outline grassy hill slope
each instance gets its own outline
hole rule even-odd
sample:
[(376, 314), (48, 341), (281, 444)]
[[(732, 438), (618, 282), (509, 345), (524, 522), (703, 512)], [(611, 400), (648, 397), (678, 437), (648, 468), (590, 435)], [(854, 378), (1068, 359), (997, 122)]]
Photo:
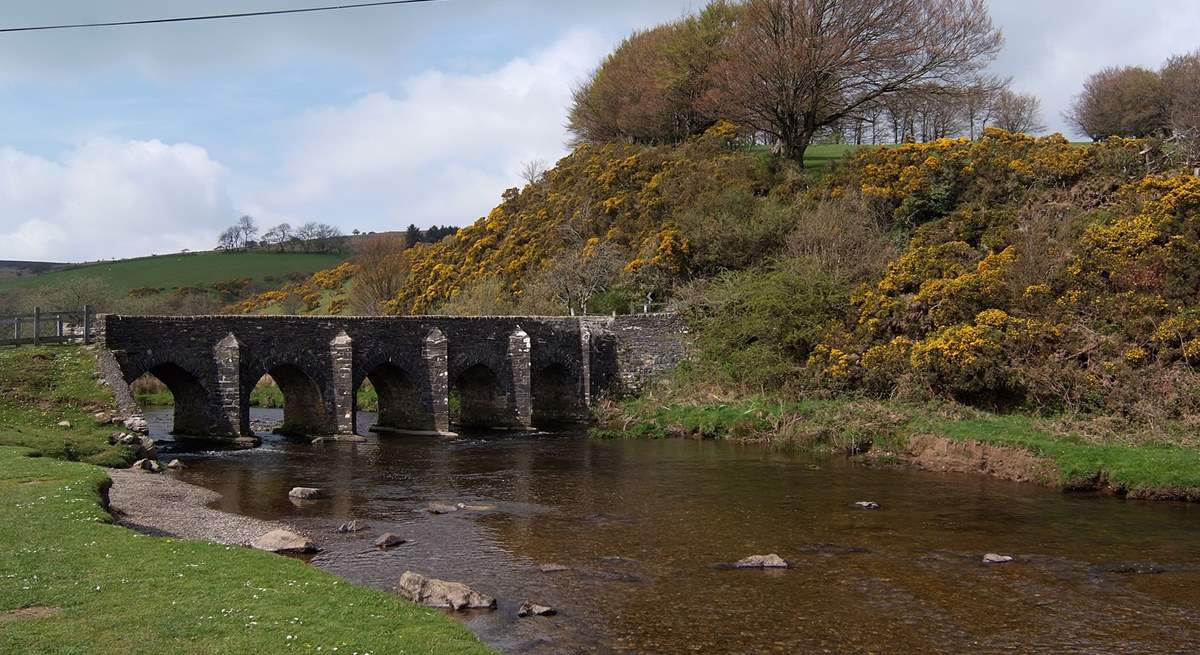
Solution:
[(249, 278), (260, 288), (278, 286), (289, 274), (306, 275), (322, 269), (333, 267), (346, 259), (347, 255), (326, 253), (206, 252), (164, 255), (90, 264), (50, 271), (42, 274), (0, 279), (0, 292), (17, 289), (29, 289), (60, 284), (68, 279), (93, 278), (101, 280), (118, 293), (125, 294), (133, 289), (150, 288), (169, 290), (184, 287), (206, 287), (221, 281)]

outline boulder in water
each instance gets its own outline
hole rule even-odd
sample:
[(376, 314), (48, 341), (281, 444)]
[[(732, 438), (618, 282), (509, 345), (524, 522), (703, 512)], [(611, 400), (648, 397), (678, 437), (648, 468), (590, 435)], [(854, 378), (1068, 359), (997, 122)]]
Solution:
[(383, 534), (375, 540), (375, 547), (386, 550), (404, 544), (406, 540), (392, 533), (388, 532)]
[(305, 500), (311, 500), (320, 498), (322, 494), (321, 490), (318, 488), (304, 487), (295, 487), (290, 490), (289, 495), (290, 498)]
[(876, 510), (880, 508), (880, 506), (878, 503), (871, 501), (858, 501), (854, 503), (855, 507), (859, 509), (870, 510)]
[(983, 563), (988, 564), (995, 564), (1011, 562), (1014, 558), (1011, 556), (993, 553), (986, 553), (982, 559)]
[(356, 519), (343, 523), (337, 528), (336, 532), (341, 533), (354, 533), (362, 531), (369, 527), (365, 524), (360, 522)]
[(463, 583), (443, 581), (409, 571), (405, 571), (401, 577), (397, 588), (400, 594), (409, 600), (432, 607), (449, 608), (456, 610), (469, 609), (494, 609), (497, 603), (494, 598), (475, 591)]
[(519, 606), (517, 613), (517, 617), (540, 616), (551, 616), (556, 614), (557, 612), (553, 607), (542, 605), (526, 601)]
[(764, 555), (752, 555), (739, 560), (733, 565), (737, 568), (789, 568), (789, 563), (777, 554), (772, 553)]
[(257, 549), (270, 552), (285, 553), (303, 553), (314, 552), (316, 548), (315, 544), (305, 536), (284, 529), (277, 529), (269, 532), (251, 541), (250, 546)]
[(161, 473), (162, 468), (159, 462), (154, 459), (144, 459), (146, 458), (135, 461), (131, 468), (137, 470), (153, 473)]

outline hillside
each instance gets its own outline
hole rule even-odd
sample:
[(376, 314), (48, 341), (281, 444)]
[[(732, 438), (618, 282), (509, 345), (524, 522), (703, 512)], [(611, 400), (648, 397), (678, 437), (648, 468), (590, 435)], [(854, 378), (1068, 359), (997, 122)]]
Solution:
[(290, 274), (310, 274), (315, 271), (333, 266), (345, 259), (345, 255), (325, 253), (204, 252), (200, 253), (176, 254), (130, 259), (68, 267), (34, 275), (0, 279), (0, 290), (25, 289), (56, 285), (68, 280), (84, 278), (98, 279), (108, 285), (117, 293), (127, 293), (134, 289), (147, 288), (169, 290), (185, 287), (205, 287), (221, 281), (249, 278), (257, 285), (274, 286), (275, 281), (284, 279)]

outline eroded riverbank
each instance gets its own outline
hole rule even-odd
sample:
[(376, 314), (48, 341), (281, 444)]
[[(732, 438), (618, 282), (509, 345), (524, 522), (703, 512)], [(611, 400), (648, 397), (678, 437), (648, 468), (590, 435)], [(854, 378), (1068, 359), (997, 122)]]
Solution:
[[(457, 615), (474, 633), (506, 652), (559, 653), (790, 652), (825, 649), (837, 652), (1168, 652), (1185, 650), (1200, 639), (1200, 542), (1194, 506), (1071, 494), (976, 476), (861, 467), (841, 458), (799, 456), (731, 443), (686, 441), (601, 441), (570, 434), (471, 438), (373, 438), (365, 444), (299, 444), (270, 440), (262, 450), (188, 455), (182, 478), (223, 494), (217, 509), (290, 524), (314, 537), (323, 550), (312, 563), (356, 582), (391, 590), (404, 569), (463, 582), (500, 599), (498, 610)], [(724, 569), (713, 565), (773, 551), (792, 562), (792, 569), (772, 572)], [(556, 617), (516, 619), (516, 606), (527, 599), (559, 608)], [(329, 491), (326, 500), (298, 505), (286, 498), (292, 486), (317, 486)], [(495, 507), (436, 516), (424, 510), (433, 500)], [(410, 540), (390, 552), (373, 549), (371, 540), (386, 530)], [(336, 526), (352, 517), (371, 526), (365, 534), (339, 535)], [(986, 566), (980, 560), (987, 551), (1012, 555), (1014, 562)], [(880, 502), (878, 511), (857, 510), (858, 499)], [(564, 565), (568, 570), (544, 574), (541, 564)]]

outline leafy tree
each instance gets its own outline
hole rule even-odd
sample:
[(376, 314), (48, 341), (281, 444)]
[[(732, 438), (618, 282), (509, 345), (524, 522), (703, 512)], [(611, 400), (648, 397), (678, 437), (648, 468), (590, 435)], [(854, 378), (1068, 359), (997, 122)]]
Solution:
[(701, 133), (715, 122), (715, 117), (704, 112), (701, 101), (712, 85), (708, 72), (711, 64), (724, 58), (729, 38), (740, 10), (739, 5), (718, 0), (709, 4), (700, 14), (634, 34), (624, 40), (583, 85), (575, 90), (568, 124), (578, 142), (598, 143), (621, 140), (649, 144), (676, 143), (691, 135)]
[(1110, 136), (1143, 137), (1162, 134), (1168, 125), (1167, 104), (1161, 77), (1156, 73), (1141, 66), (1106, 68), (1090, 76), (1065, 116), (1078, 133), (1097, 141)]
[(1174, 56), (1167, 60), (1160, 73), (1164, 89), (1169, 105), (1168, 117), (1173, 138), (1182, 160), (1193, 165), (1200, 160), (1200, 50), (1189, 54)]

